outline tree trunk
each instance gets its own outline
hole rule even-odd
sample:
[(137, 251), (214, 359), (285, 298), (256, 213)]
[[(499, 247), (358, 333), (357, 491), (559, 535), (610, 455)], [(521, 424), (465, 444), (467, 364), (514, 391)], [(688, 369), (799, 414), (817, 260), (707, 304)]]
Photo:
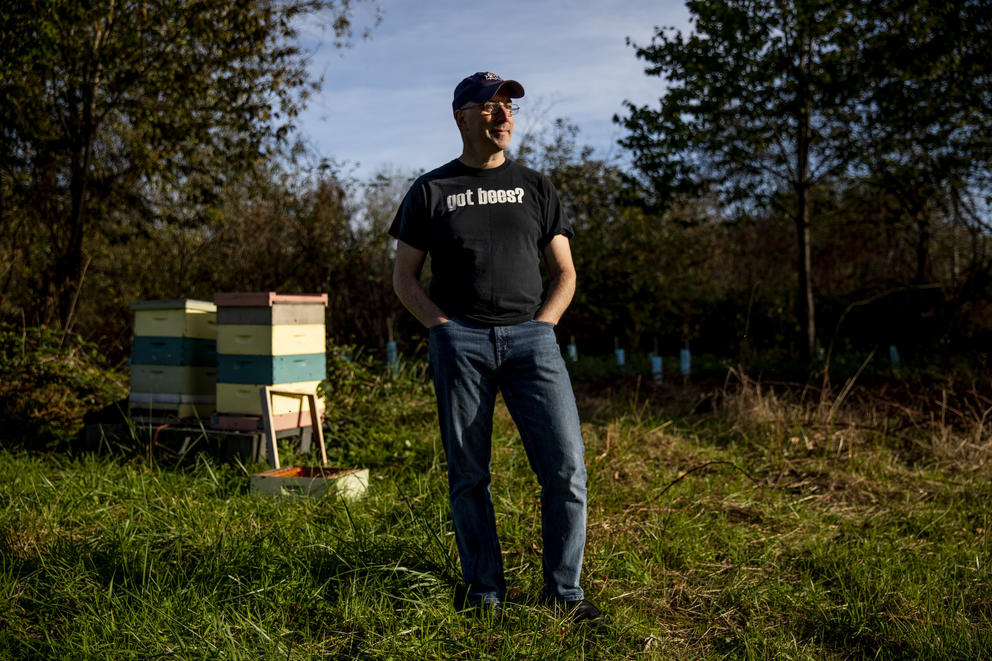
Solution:
[(922, 284), (926, 282), (929, 270), (930, 256), (931, 230), (928, 214), (925, 209), (920, 209), (916, 214), (917, 239), (916, 248), (916, 271), (914, 279), (914, 284)]
[(795, 220), (797, 233), (798, 253), (797, 267), (798, 275), (798, 286), (797, 309), (799, 317), (802, 336), (800, 346), (802, 359), (808, 363), (812, 358), (816, 343), (815, 322), (815, 309), (812, 282), (811, 247), (810, 226), (808, 220), (808, 190), (806, 186), (797, 186), (797, 214)]
[[(68, 329), (72, 324), (83, 273), (83, 243), (87, 212), (88, 192), (91, 169), (92, 150), (97, 130), (95, 111), (95, 105), (102, 77), (97, 55), (101, 48), (106, 32), (103, 26), (97, 24), (92, 44), (93, 62), (85, 67), (84, 81), (80, 90), (81, 105), (78, 109), (70, 168), (70, 212), (68, 222), (68, 240), (64, 251), (56, 265), (56, 281), (59, 319), (62, 327)], [(112, 1), (109, 8), (111, 19), (116, 5)]]
[(68, 240), (64, 251), (55, 266), (59, 321), (62, 328), (69, 328), (72, 322), (81, 281), (82, 271), (83, 234), (85, 219), (86, 196), (88, 168), (88, 149), (84, 149), (73, 165), (70, 184), (71, 205), (68, 223)]
[(812, 35), (801, 29), (797, 35), (797, 51), (796, 74), (797, 78), (796, 119), (796, 155), (793, 187), (797, 197), (795, 221), (798, 247), (797, 264), (798, 280), (797, 311), (801, 328), (800, 349), (801, 358), (808, 365), (813, 357), (816, 342), (815, 323), (815, 312), (812, 282), (811, 243), (808, 194), (810, 186), (811, 113), (812, 93), (809, 88), (809, 76), (812, 59)]

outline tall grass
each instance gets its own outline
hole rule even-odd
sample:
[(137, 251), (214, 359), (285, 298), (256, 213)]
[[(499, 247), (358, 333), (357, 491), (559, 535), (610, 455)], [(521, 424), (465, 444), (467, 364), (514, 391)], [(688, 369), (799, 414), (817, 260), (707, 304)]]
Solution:
[(853, 385), (844, 394), (758, 383), (736, 375), (714, 391), (619, 378), (578, 383), (591, 491), (584, 582), (588, 596), (609, 614), (603, 625), (574, 625), (538, 603), (541, 559), (538, 491), (508, 413), (499, 405), (494, 430), (493, 489), (510, 593), (509, 622), (483, 623), (456, 610), (459, 574), (447, 504), (444, 460), (436, 438), (433, 400), (421, 366), (406, 364), (395, 377), (369, 359), (333, 357), (327, 391), (329, 448), (334, 464), (372, 468), (369, 492), (358, 502), (251, 496), (248, 475), (262, 467), (219, 464), (203, 455), (181, 466), (137, 454), (63, 455), (0, 451), (0, 658), (331, 658), (354, 659), (992, 658), (992, 595), (988, 533), (992, 512), (985, 396), (979, 387), (915, 393)]

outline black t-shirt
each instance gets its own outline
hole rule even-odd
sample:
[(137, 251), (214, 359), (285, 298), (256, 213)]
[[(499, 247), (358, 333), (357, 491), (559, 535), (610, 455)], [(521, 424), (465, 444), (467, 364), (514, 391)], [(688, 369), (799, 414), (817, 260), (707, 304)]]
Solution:
[(543, 288), (540, 266), (540, 252), (557, 233), (571, 237), (573, 232), (553, 185), (544, 175), (509, 160), (497, 168), (479, 169), (468, 167), (456, 159), (418, 178), (408, 192), (389, 230), (390, 235), (431, 255), (432, 276), (429, 296), (448, 316), (486, 325), (510, 325), (533, 319), (542, 302)]

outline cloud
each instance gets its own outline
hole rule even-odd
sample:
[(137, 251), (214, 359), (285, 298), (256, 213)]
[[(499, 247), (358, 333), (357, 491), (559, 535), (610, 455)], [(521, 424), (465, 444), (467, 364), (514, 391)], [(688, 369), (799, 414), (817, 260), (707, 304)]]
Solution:
[(526, 117), (529, 110), (545, 109), (551, 117), (567, 117), (580, 127), (579, 141), (603, 151), (611, 149), (619, 130), (610, 122), (625, 98), (641, 104), (654, 102), (661, 94), (661, 80), (644, 75), (644, 65), (625, 42), (628, 36), (640, 44), (648, 44), (657, 24), (688, 27), (688, 12), (682, 3), (635, 0), (572, 1), (552, 0), (509, 0), (495, 4), (473, 5), (451, 0), (436, 0), (426, 3), (397, 2), (385, 5), (383, 20), (370, 39), (340, 52), (326, 46), (315, 52), (310, 71), (324, 75), (324, 88), (302, 116), (302, 129), (323, 154), (339, 160), (362, 162), (360, 172), (374, 170), (381, 162), (421, 170), (438, 165), (458, 154), (461, 146), (450, 115), (450, 97), (459, 79), (476, 71), (491, 71), (520, 80), (528, 90), (519, 124), (539, 125), (539, 117)]

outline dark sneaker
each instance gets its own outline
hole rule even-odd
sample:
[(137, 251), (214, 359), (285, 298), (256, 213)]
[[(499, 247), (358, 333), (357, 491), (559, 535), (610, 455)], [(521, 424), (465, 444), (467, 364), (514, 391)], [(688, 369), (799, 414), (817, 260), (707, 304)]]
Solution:
[(561, 609), (565, 611), (567, 619), (575, 622), (584, 621), (592, 621), (599, 620), (604, 617), (602, 612), (593, 604), (589, 601), (585, 599), (571, 601), (563, 600), (559, 598), (550, 598), (544, 597), (545, 602), (553, 606)]
[(576, 601), (566, 601), (564, 605), (569, 619), (576, 622), (583, 621), (592, 621), (601, 619), (604, 615), (597, 607), (588, 600), (583, 599)]
[(465, 586), (460, 584), (455, 587), (454, 602), (455, 609), (462, 614), (484, 620), (491, 620), (495, 622), (500, 622), (506, 620), (508, 616), (504, 607), (503, 601), (490, 595), (482, 597), (477, 595), (473, 598), (469, 597), (468, 591)]
[(499, 601), (486, 601), (478, 604), (467, 604), (461, 611), (467, 615), (470, 615), (480, 620), (496, 623), (505, 621), (509, 618), (503, 603)]

